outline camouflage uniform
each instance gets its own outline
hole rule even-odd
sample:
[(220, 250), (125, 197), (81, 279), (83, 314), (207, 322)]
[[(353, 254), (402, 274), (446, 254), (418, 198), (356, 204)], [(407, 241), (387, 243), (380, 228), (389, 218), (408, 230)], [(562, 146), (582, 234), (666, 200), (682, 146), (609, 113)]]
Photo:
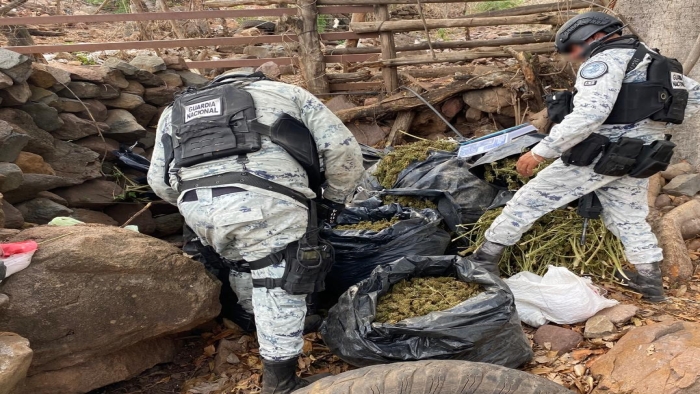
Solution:
[[(487, 240), (502, 245), (514, 245), (534, 222), (547, 213), (581, 197), (593, 191), (597, 194), (604, 208), (602, 216), (606, 227), (622, 240), (628, 260), (633, 264), (644, 264), (662, 261), (662, 251), (646, 220), (648, 209), (647, 196), (648, 180), (628, 177), (601, 176), (593, 171), (594, 164), (587, 167), (567, 166), (559, 159), (542, 171), (532, 180), (518, 191), (486, 233)], [(595, 132), (606, 136), (615, 141), (622, 137), (639, 138), (648, 143), (663, 139), (668, 130), (666, 124), (647, 119), (633, 124), (617, 125), (604, 125), (603, 123), (610, 113), (623, 83), (645, 82), (647, 69), (650, 62), (649, 55), (633, 70), (625, 74), (628, 63), (636, 50), (630, 49), (612, 49), (595, 55), (582, 65), (576, 83), (577, 94), (574, 99), (574, 111), (565, 118), (561, 124), (554, 126), (549, 135), (531, 151), (545, 158), (556, 158)], [(686, 77), (684, 81), (690, 96), (685, 118), (700, 110), (700, 84)]]
[[(212, 197), (212, 188), (197, 188), (197, 201), (182, 202), (176, 189), (178, 182), (233, 172), (240, 172), (246, 169), (252, 174), (293, 189), (311, 198), (316, 196), (308, 187), (308, 180), (304, 169), (283, 149), (264, 136), (261, 150), (247, 155), (249, 162), (244, 165), (237, 162), (235, 157), (216, 160), (181, 169), (177, 174), (170, 173), (170, 184), (164, 184), (165, 165), (163, 146), (161, 139), (163, 133), (171, 133), (171, 108), (163, 112), (157, 128), (156, 143), (148, 176), (148, 181), (155, 193), (168, 202), (177, 204), (187, 223), (203, 242), (211, 246), (223, 257), (232, 261), (256, 261), (285, 248), (289, 243), (299, 240), (306, 231), (308, 216), (306, 207), (290, 197), (242, 184), (220, 185), (238, 187), (246, 191)], [(352, 193), (363, 171), (360, 147), (350, 132), (337, 117), (314, 96), (299, 87), (272, 81), (258, 81), (244, 86), (255, 102), (257, 119), (260, 123), (270, 125), (285, 113), (303, 122), (313, 133), (328, 181), (323, 197), (338, 203), (344, 203)], [(273, 361), (290, 359), (300, 354), (303, 344), (302, 331), (306, 308), (305, 295), (291, 295), (280, 289), (252, 288), (251, 278), (281, 278), (284, 271), (285, 261), (248, 274), (232, 272), (234, 291), (238, 290), (241, 306), (255, 312), (261, 357)]]

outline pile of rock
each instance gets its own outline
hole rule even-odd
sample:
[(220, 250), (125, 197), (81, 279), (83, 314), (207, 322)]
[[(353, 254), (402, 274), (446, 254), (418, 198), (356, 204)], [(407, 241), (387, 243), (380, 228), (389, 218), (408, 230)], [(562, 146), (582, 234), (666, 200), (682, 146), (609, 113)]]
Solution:
[[(139, 55), (129, 62), (114, 58), (107, 59), (103, 65), (89, 66), (60, 63), (43, 64), (33, 63), (29, 57), (0, 48), (0, 192), (4, 197), (0, 227), (19, 229), (27, 223), (44, 224), (58, 216), (69, 216), (85, 222), (120, 225), (143, 207), (137, 204), (116, 204), (116, 198), (124, 193), (124, 176), (115, 177), (112, 162), (116, 159), (112, 151), (123, 145), (136, 145), (134, 152), (149, 157), (155, 142), (155, 128), (161, 112), (184, 87), (205, 85), (209, 80), (189, 70), (182, 58)], [(163, 226), (159, 231), (159, 223), (149, 211), (136, 222), (141, 232), (168, 236), (181, 220), (173, 210), (153, 213), (172, 215), (160, 221)], [(125, 171), (126, 177), (144, 176)]]

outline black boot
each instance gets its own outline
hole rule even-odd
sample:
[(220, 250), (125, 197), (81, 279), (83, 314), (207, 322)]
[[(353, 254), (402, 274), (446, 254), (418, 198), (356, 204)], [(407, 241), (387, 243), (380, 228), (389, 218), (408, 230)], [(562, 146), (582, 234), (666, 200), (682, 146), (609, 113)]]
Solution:
[(296, 373), (297, 361), (296, 357), (289, 360), (277, 361), (262, 360), (263, 365), (262, 388), (261, 394), (288, 394), (297, 389), (307, 386), (309, 382), (297, 377)]
[(658, 263), (652, 263), (648, 264), (635, 264), (636, 272), (624, 270), (624, 274), (630, 279), (621, 278), (626, 285), (635, 291), (641, 293), (643, 298), (651, 302), (660, 302), (665, 300), (662, 279), (662, 274)]
[(474, 253), (466, 258), (478, 266), (485, 269), (494, 275), (499, 276), (499, 268), (498, 266), (504, 252), (506, 246), (488, 241), (485, 241)]

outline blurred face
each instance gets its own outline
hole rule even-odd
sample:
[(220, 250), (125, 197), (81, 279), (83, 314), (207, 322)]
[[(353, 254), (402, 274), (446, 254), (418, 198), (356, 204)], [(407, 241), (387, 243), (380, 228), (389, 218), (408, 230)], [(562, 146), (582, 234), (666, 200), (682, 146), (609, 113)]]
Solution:
[(585, 45), (574, 44), (568, 47), (566, 54), (570, 62), (582, 62), (586, 60), (583, 55), (585, 51), (586, 46), (592, 42), (605, 36), (605, 33), (600, 32), (591, 37), (587, 40)]

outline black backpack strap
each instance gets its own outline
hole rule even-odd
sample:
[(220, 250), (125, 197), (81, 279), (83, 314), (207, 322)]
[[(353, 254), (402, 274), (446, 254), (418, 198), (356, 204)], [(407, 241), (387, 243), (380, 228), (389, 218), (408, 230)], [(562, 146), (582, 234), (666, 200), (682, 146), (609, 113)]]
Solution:
[(629, 62), (626, 70), (626, 74), (630, 72), (636, 68), (644, 59), (649, 52), (649, 51), (645, 46), (640, 44), (637, 47), (635, 52)]

